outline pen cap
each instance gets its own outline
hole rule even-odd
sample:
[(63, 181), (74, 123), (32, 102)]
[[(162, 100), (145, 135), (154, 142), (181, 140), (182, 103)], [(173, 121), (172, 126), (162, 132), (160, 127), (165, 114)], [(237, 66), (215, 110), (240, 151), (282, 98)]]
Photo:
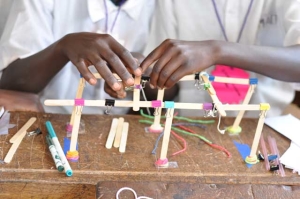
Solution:
[(45, 124), (49, 134), (51, 138), (56, 137), (57, 137), (54, 130), (50, 121), (46, 121), (46, 123)]

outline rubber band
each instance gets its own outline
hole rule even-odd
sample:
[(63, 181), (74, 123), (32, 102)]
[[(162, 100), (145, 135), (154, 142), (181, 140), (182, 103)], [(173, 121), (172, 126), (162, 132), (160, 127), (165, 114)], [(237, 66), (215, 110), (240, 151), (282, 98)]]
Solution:
[(164, 132), (162, 132), (157, 138), (153, 149), (151, 153), (151, 154), (155, 155), (156, 153), (156, 149), (157, 151), (158, 144), (161, 138), (164, 134)]
[(160, 166), (162, 166), (168, 164), (168, 159), (166, 158), (164, 159), (158, 159), (155, 163), (155, 165)]
[(201, 124), (195, 123), (174, 123), (171, 125), (176, 127), (177, 126), (194, 126), (204, 129), (206, 129), (206, 126)]
[(66, 155), (66, 158), (71, 161), (77, 162), (79, 158), (79, 154), (78, 151), (68, 151)]
[(154, 199), (146, 196), (141, 196), (137, 197), (137, 194), (132, 188), (128, 187), (124, 187), (120, 189), (119, 189), (116, 194), (116, 199), (119, 199), (119, 195), (122, 191), (126, 190), (131, 191), (134, 195), (135, 199)]
[(220, 130), (219, 126), (220, 128), (221, 114), (219, 114), (219, 119), (217, 127), (218, 131), (222, 134), (224, 134), (226, 130), (227, 129)]
[(84, 99), (81, 98), (73, 100), (75, 101), (75, 106), (84, 106)]
[[(188, 122), (195, 123), (206, 124), (210, 124), (215, 122), (215, 120), (195, 120), (184, 117), (178, 116), (174, 116), (173, 119), (186, 121)], [(146, 118), (150, 119), (154, 119), (154, 116), (149, 116), (151, 115), (144, 114), (143, 110), (141, 108), (140, 113), (141, 115)], [(161, 116), (161, 118), (166, 118), (165, 116)]]
[(179, 154), (185, 151), (186, 151), (187, 148), (187, 144), (185, 139), (180, 136), (173, 131), (171, 131), (172, 135), (176, 136), (175, 137), (183, 142), (183, 149), (173, 153), (172, 156), (178, 155)]
[(66, 127), (66, 131), (68, 132), (72, 132), (73, 126), (71, 124), (67, 124)]
[(135, 85), (134, 87), (135, 89), (139, 89), (140, 90), (142, 88), (140, 84), (139, 85)]
[(211, 103), (203, 103), (203, 110), (207, 110), (206, 111), (214, 109), (213, 108), (213, 104)]

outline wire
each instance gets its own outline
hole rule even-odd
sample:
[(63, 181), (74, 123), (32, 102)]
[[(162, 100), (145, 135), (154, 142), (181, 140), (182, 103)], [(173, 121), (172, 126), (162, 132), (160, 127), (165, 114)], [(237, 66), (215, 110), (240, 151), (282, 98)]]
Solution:
[(144, 196), (139, 196), (138, 198), (136, 193), (132, 188), (128, 187), (124, 187), (120, 189), (119, 189), (117, 193), (116, 194), (116, 199), (119, 199), (119, 195), (122, 191), (127, 190), (131, 191), (134, 195), (135, 197), (135, 199), (154, 199), (152, 198)]

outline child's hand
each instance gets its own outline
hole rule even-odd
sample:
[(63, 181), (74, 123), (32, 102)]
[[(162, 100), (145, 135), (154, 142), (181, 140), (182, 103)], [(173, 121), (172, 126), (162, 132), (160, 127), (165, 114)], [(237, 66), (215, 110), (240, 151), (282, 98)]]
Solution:
[(139, 76), (141, 75), (141, 71), (131, 53), (127, 50), (121, 45), (111, 36), (106, 34), (86, 33), (74, 33), (65, 36), (59, 43), (62, 51), (66, 57), (68, 59), (76, 66), (78, 70), (81, 74), (90, 84), (95, 85), (97, 81), (93, 74), (89, 71), (88, 66), (90, 65), (94, 65), (96, 69), (103, 78), (108, 85), (115, 91), (119, 91), (123, 89), (123, 87), (112, 74), (112, 71), (115, 71), (126, 85), (126, 86), (130, 86), (134, 84), (134, 81), (129, 71), (133, 72), (134, 75)]
[(141, 64), (141, 67), (144, 72), (151, 64), (155, 64), (154, 65), (152, 72), (150, 76), (150, 86), (153, 88), (157, 87), (162, 88), (169, 88), (179, 81), (183, 76), (197, 72), (199, 72), (215, 64), (216, 57), (217, 51), (216, 45), (211, 41), (196, 42), (190, 41), (166, 40), (150, 53)]

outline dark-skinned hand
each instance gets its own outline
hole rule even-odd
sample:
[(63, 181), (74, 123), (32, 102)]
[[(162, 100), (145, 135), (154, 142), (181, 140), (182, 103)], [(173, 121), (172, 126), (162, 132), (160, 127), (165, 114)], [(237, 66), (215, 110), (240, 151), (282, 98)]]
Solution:
[(213, 45), (211, 45), (210, 41), (186, 41), (172, 40), (168, 39), (163, 42), (146, 57), (140, 66), (143, 71), (147, 70), (150, 65), (154, 64), (150, 78), (150, 84), (151, 88), (169, 88), (175, 85), (180, 79), (186, 75), (201, 71), (213, 65), (215, 59), (213, 55), (215, 54)]
[(97, 81), (93, 74), (89, 71), (88, 66), (90, 65), (94, 65), (96, 69), (103, 78), (109, 87), (121, 95), (124, 93), (123, 86), (113, 75), (112, 71), (114, 71), (122, 80), (126, 86), (131, 86), (135, 83), (131, 73), (137, 76), (141, 76), (141, 70), (135, 60), (131, 53), (115, 40), (114, 38), (107, 34), (85, 33), (74, 33), (64, 36), (60, 41), (60, 45), (61, 49), (64, 54), (77, 68), (86, 81), (88, 81), (91, 85), (95, 85)]

